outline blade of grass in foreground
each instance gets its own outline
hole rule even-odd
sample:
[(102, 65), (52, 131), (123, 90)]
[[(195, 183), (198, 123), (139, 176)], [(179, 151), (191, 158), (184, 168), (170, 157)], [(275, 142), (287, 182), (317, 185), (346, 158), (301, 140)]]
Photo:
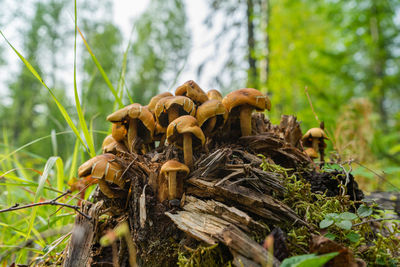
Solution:
[(81, 142), (86, 150), (89, 152), (84, 141), (83, 140), (80, 136), (78, 129), (77, 129), (72, 120), (65, 109), (62, 105), (58, 100), (54, 93), (45, 83), (41, 77), (35, 69), (29, 62), (28, 60), (27, 60), (15, 49), (4, 35), (2, 31), (0, 31), (0, 33), (8, 44), (13, 50), (29, 70), (33, 75), (48, 91), (51, 95), (56, 104), (64, 118), (73, 131), (77, 137)]
[(101, 74), (107, 85), (111, 91), (119, 105), (120, 108), (124, 107), (123, 106), (123, 104), (121, 98), (119, 97), (117, 92), (111, 83), (109, 79), (104, 70), (95, 56), (92, 51), (89, 45), (83, 35), (78, 26), (76, 26), (77, 29), (85, 45), (93, 60), (95, 64), (99, 70)]
[(93, 137), (89, 132), (83, 113), (81, 107), (77, 88), (76, 73), (76, 52), (77, 30), (77, 9), (76, 0), (75, 1), (75, 5), (74, 9), (75, 17), (75, 25), (74, 46), (74, 94), (76, 107), (80, 123), (80, 125), (84, 135), (89, 148), (89, 153), (91, 157), (94, 157), (96, 154), (93, 141)]

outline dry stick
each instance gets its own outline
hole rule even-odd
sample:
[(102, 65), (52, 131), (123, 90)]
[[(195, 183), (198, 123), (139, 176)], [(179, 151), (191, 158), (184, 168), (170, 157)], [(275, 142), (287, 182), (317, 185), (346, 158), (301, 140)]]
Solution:
[(88, 215), (80, 211), (80, 207), (63, 203), (55, 201), (66, 195), (70, 193), (70, 190), (67, 190), (66, 192), (59, 196), (54, 199), (47, 201), (36, 203), (25, 205), (21, 206), (17, 203), (13, 206), (9, 208), (0, 210), (0, 213), (18, 210), (33, 207), (38, 206), (49, 205), (62, 206), (67, 207), (73, 209), (86, 218), (86, 219), (91, 220), (92, 218)]

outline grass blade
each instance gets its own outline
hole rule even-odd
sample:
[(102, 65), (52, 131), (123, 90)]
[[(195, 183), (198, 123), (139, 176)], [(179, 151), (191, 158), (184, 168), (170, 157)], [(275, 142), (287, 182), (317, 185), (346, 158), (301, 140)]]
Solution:
[(85, 45), (95, 64), (99, 70), (101, 74), (107, 85), (111, 91), (119, 105), (120, 108), (124, 107), (122, 101), (117, 92), (111, 83), (109, 79), (104, 70), (95, 56), (92, 51), (89, 45), (83, 35), (78, 26), (76, 26), (77, 29)]
[(77, 88), (76, 71), (76, 52), (77, 30), (77, 9), (76, 0), (75, 1), (75, 5), (74, 9), (75, 17), (75, 25), (74, 46), (74, 94), (76, 107), (79, 119), (80, 125), (84, 135), (89, 148), (89, 153), (92, 158), (96, 155), (94, 146), (93, 137), (89, 132), (83, 113), (81, 107)]
[(45, 83), (41, 77), (35, 69), (29, 62), (28, 60), (27, 60), (15, 49), (4, 35), (2, 31), (0, 31), (0, 33), (8, 44), (13, 50), (33, 75), (48, 91), (51, 95), (62, 115), (77, 137), (81, 142), (86, 150), (88, 151), (88, 150), (85, 143), (82, 138), (81, 138), (78, 130), (70, 117), (65, 109), (59, 101), (53, 92)]

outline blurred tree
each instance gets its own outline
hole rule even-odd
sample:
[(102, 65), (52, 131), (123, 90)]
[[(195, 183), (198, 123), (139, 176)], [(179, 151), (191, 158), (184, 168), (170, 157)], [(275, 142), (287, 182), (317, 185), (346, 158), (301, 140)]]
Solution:
[[(48, 93), (21, 62), (21, 67), (20, 71), (10, 83), (9, 99), (11, 100), (11, 104), (5, 107), (2, 120), (8, 130), (8, 134), (12, 136), (11, 140), (15, 146), (20, 146), (27, 142), (50, 134), (51, 130), (62, 131), (66, 129), (64, 119), (49, 96)], [(60, 24), (60, 20), (61, 10), (64, 8), (67, 1), (49, 1), (48, 3), (38, 2), (34, 3), (34, 15), (30, 22), (29, 27), (25, 35), (22, 51), (28, 61), (46, 77), (46, 81), (48, 85), (55, 93), (60, 100), (64, 100), (63, 104), (67, 103), (64, 91), (64, 85), (61, 79), (59, 79), (55, 70), (61, 70), (62, 65), (57, 57), (57, 51), (62, 50), (62, 45), (65, 44), (62, 33), (55, 25)], [(52, 154), (52, 146), (49, 139), (39, 144), (32, 146), (28, 151), (37, 153), (46, 157)], [(66, 146), (66, 138), (58, 138), (60, 145)]]
[(128, 67), (129, 79), (128, 86), (134, 101), (145, 105), (151, 97), (158, 93), (160, 89), (167, 90), (176, 83), (176, 79), (187, 60), (190, 46), (190, 37), (186, 24), (187, 18), (185, 12), (185, 6), (182, 0), (173, 0), (169, 1), (157, 0), (151, 0), (147, 10), (139, 17), (135, 23), (137, 36), (131, 50), (131, 54), (132, 60)]

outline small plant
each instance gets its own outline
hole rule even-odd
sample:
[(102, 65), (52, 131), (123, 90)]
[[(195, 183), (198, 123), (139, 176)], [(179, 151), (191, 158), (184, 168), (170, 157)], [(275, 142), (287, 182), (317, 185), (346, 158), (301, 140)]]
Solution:
[(281, 267), (304, 267), (309, 266), (318, 267), (322, 266), (330, 260), (339, 254), (339, 252), (332, 252), (334, 253), (322, 254), (324, 255), (308, 254), (296, 256), (295, 256), (285, 259), (280, 266)]

